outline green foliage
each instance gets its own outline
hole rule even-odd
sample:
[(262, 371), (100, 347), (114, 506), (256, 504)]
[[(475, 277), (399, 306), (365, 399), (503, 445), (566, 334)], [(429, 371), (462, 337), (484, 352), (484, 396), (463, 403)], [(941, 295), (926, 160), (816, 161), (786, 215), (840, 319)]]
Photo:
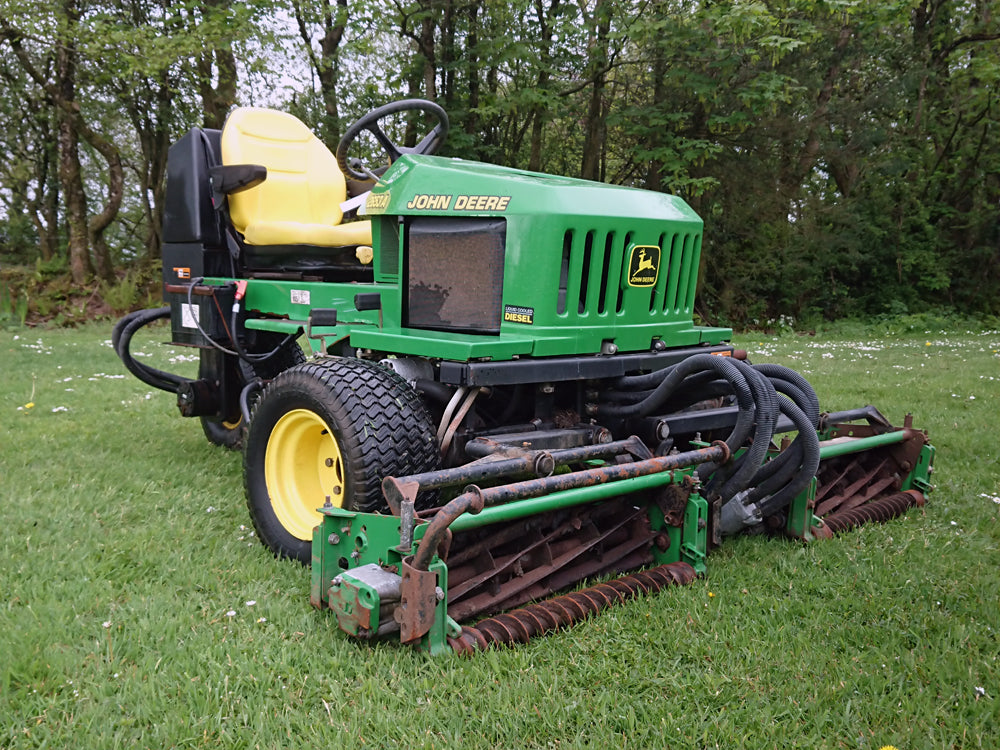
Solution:
[(23, 327), (26, 322), (28, 311), (28, 297), (26, 292), (13, 292), (5, 281), (0, 286), (0, 328), (10, 328), (16, 326)]
[(0, 258), (5, 262), (20, 264), (33, 261), (37, 254), (38, 237), (29, 217), (23, 214), (8, 217), (5, 221), (0, 221)]
[(84, 286), (74, 285), (66, 270), (66, 259), (57, 258), (47, 262), (37, 261), (33, 267), (6, 267), (0, 273), (0, 326), (48, 324), (52, 326), (75, 326), (96, 318), (107, 319), (138, 308), (154, 307), (160, 304), (162, 285), (160, 263), (139, 264), (119, 273), (113, 282), (94, 282)]
[[(70, 22), (64, 5), (0, 0), (0, 14), (29, 30), (22, 45), (41, 70), (52, 70), (61, 35), (70, 35), (80, 60), (77, 87), (81, 117), (115, 143), (127, 165), (125, 197), (116, 222), (104, 233), (117, 268), (157, 255), (166, 147), (189, 127), (206, 122), (218, 125), (232, 104), (275, 106), (295, 112), (333, 148), (346, 123), (388, 100), (411, 96), (435, 97), (451, 114), (453, 127), (444, 154), (572, 175), (597, 160), (600, 179), (681, 194), (705, 219), (702, 316), (739, 324), (785, 316), (819, 320), (947, 307), (984, 316), (1000, 314), (1000, 113), (994, 94), (1000, 87), (1000, 22), (987, 3), (950, 0), (715, 2), (604, 0), (589, 3), (549, 0), (478, 4), (425, 0), (304, 3), (299, 0), (167, 4), (81, 2), (79, 22)], [(0, 253), (5, 261), (28, 264), (66, 248), (65, 191), (57, 184), (57, 117), (50, 98), (12, 55), (14, 34), (0, 34), (1, 110), (12, 125), (1, 136)], [(81, 163), (91, 214), (103, 204), (107, 187), (105, 160), (84, 144)]]
[(137, 309), (151, 307), (159, 304), (162, 271), (159, 263), (148, 263), (129, 268), (112, 283), (102, 282), (99, 289), (100, 297), (114, 315), (118, 315)]

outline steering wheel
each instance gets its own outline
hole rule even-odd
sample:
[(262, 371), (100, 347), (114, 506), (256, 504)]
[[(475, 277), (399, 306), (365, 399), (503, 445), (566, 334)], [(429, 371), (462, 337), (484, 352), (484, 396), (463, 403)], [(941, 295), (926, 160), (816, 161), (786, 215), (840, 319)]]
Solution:
[[(355, 180), (364, 181), (372, 179), (372, 173), (359, 171), (348, 162), (347, 156), (349, 148), (361, 132), (366, 130), (372, 134), (389, 155), (392, 162), (404, 154), (433, 154), (443, 142), (449, 129), (449, 121), (445, 110), (434, 102), (418, 99), (408, 99), (394, 102), (372, 110), (352, 124), (346, 131), (337, 147), (336, 158), (341, 171), (348, 177)], [(401, 146), (392, 141), (380, 127), (379, 122), (387, 116), (406, 111), (418, 111), (432, 115), (438, 120), (433, 128), (412, 148)]]

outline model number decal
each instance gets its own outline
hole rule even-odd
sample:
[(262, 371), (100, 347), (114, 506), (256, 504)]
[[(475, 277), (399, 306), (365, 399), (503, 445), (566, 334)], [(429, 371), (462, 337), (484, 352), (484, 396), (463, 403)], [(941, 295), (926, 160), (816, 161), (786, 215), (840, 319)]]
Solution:
[(290, 302), (293, 304), (309, 305), (311, 302), (311, 298), (310, 291), (306, 290), (296, 290), (294, 289), (290, 291)]
[[(406, 205), (407, 210), (437, 210), (442, 211), (450, 209), (456, 211), (506, 211), (510, 200), (511, 196), (464, 195), (436, 194), (415, 194)], [(371, 208), (370, 202), (367, 207)]]
[(533, 308), (509, 305), (505, 305), (504, 312), (504, 321), (527, 324), (529, 325), (533, 324), (533, 318), (534, 312)]
[(367, 212), (378, 211), (383, 211), (388, 207), (390, 199), (390, 191), (385, 191), (387, 192), (377, 194), (373, 193), (368, 194), (365, 204), (365, 208)]

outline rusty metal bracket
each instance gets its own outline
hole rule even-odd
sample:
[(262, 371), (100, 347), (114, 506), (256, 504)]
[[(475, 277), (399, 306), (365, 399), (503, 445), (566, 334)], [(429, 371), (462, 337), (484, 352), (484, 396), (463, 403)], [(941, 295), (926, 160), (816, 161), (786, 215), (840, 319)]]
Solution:
[(402, 505), (406, 502), (414, 503), (420, 488), (419, 482), (406, 479), (398, 479), (387, 475), (382, 482), (383, 494), (394, 516), (400, 516)]
[(412, 556), (402, 560), (402, 578), (400, 603), (394, 613), (394, 618), (400, 625), (401, 642), (406, 643), (414, 643), (429, 633), (434, 622), (439, 590), (436, 573), (428, 570), (419, 570), (413, 566)]
[(671, 483), (655, 490), (655, 502), (663, 514), (665, 523), (670, 526), (679, 527), (683, 524), (685, 511), (693, 488), (689, 481), (683, 484)]

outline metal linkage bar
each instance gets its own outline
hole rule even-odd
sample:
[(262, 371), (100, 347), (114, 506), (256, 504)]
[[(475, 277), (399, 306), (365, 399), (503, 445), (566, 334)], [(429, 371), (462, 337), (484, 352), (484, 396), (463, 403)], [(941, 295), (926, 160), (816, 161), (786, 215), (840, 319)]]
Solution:
[(472, 455), (483, 456), (479, 460), (460, 466), (401, 477), (386, 477), (382, 483), (382, 488), (394, 512), (399, 512), (392, 502), (401, 500), (407, 485), (418, 484), (419, 491), (432, 490), (483, 480), (528, 473), (541, 477), (550, 476), (556, 467), (578, 462), (610, 457), (628, 453), (636, 457), (649, 458), (649, 451), (640, 439), (634, 435), (623, 440), (551, 451), (524, 450), (483, 438), (470, 441), (466, 449)]
[(482, 459), (457, 467), (401, 477), (386, 477), (382, 483), (383, 492), (394, 514), (399, 515), (404, 502), (415, 499), (418, 492), (490, 479), (529, 473), (539, 477), (549, 477), (557, 467), (588, 460), (607, 458), (627, 453), (637, 458), (650, 458), (650, 452), (638, 437), (632, 436), (624, 440), (550, 451), (521, 450), (502, 443), (481, 439), (470, 441), (472, 455), (483, 455)]
[(877, 447), (901, 443), (919, 434), (912, 430), (905, 429), (901, 430), (863, 437), (843, 437), (821, 442), (820, 447), (820, 456), (822, 460), (826, 460), (838, 456), (870, 450)]

